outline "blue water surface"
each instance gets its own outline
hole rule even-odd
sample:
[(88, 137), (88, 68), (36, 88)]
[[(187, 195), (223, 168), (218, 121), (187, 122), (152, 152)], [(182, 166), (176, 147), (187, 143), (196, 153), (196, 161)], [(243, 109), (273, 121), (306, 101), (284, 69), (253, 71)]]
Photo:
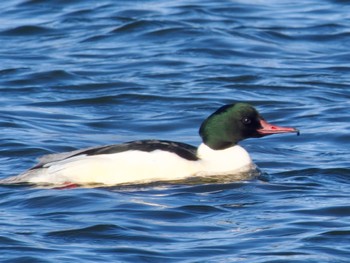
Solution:
[(302, 136), (284, 135), (247, 140), (242, 143), (263, 173), (258, 178), (247, 181), (224, 183), (199, 183), (135, 185), (104, 188), (46, 189), (27, 186), (0, 186), (0, 262), (276, 262), (350, 262), (350, 185), (349, 152), (350, 130), (349, 118), (350, 94), (350, 15), (348, 2), (340, 0), (281, 0), (238, 1), (230, 0), (180, 0), (174, 1), (152, 0), (119, 1), (45, 0), (14, 0), (0, 2), (0, 136), (1, 140), (0, 163), (0, 177), (5, 178), (22, 172), (36, 163), (35, 158), (45, 154), (138, 139), (167, 139), (199, 145), (198, 129), (203, 119), (221, 105), (241, 101), (253, 104), (267, 120), (280, 125), (299, 127)]

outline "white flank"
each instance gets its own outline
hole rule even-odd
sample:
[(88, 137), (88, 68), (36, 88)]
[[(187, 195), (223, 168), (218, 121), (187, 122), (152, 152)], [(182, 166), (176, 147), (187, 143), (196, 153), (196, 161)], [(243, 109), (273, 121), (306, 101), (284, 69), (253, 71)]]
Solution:
[(44, 167), (30, 170), (18, 176), (2, 180), (6, 183), (21, 183), (25, 182), (29, 183), (42, 184), (63, 185), (68, 183), (81, 185), (94, 184), (112, 185), (136, 183), (145, 183), (157, 181), (164, 181), (184, 179), (193, 176), (201, 176), (224, 175), (248, 171), (252, 166), (252, 161), (248, 153), (241, 147), (237, 145), (224, 150), (213, 150), (202, 143), (198, 149), (198, 156), (200, 159), (196, 161), (192, 161), (182, 158), (175, 153), (158, 150), (151, 152), (138, 151), (136, 150), (112, 154), (105, 154), (89, 156), (85, 155), (80, 155), (61, 160), (53, 161), (44, 165)]

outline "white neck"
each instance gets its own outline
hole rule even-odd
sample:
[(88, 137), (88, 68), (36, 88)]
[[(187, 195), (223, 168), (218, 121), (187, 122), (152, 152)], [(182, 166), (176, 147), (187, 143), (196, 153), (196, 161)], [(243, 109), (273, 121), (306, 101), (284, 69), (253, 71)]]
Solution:
[(229, 148), (222, 150), (214, 150), (207, 146), (207, 145), (203, 143), (198, 147), (197, 154), (203, 167), (203, 171), (206, 171), (207, 174), (230, 174), (231, 172), (244, 171), (251, 168), (253, 164), (251, 159), (247, 151), (242, 147), (238, 145), (233, 146)]

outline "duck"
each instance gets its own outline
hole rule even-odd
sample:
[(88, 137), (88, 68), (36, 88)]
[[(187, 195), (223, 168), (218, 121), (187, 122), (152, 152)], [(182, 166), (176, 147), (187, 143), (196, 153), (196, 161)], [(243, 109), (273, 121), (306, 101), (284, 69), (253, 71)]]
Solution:
[(158, 140), (143, 140), (131, 141), (119, 144), (99, 146), (63, 153), (44, 155), (35, 166), (21, 174), (0, 180), (0, 184), (20, 184), (25, 183), (39, 185), (66, 186), (103, 185), (107, 186), (131, 184), (142, 184), (155, 182), (183, 180), (188, 178), (213, 176), (218, 177), (246, 173), (256, 168), (248, 152), (238, 142), (250, 138), (259, 138), (274, 134), (295, 133), (299, 134), (299, 130), (292, 127), (283, 127), (271, 124), (264, 119), (254, 107), (247, 103), (239, 102), (231, 104), (223, 105), (203, 121), (199, 129), (199, 134), (202, 140), (198, 147), (176, 141)]

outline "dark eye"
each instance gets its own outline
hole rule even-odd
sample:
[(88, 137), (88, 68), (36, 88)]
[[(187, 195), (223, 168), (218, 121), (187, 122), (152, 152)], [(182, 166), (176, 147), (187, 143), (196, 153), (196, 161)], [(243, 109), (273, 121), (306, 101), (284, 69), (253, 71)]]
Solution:
[(242, 122), (244, 125), (248, 125), (252, 123), (250, 122), (252, 122), (250, 118), (246, 117), (245, 116), (242, 120)]

